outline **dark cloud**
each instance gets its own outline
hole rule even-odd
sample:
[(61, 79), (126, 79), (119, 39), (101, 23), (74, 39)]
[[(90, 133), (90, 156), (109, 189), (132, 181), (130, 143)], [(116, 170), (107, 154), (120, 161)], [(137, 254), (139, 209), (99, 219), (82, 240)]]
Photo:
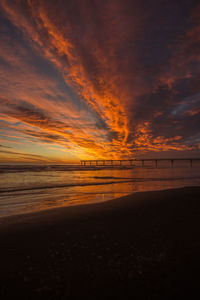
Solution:
[(23, 133), (29, 136), (37, 138), (40, 140), (45, 142), (46, 143), (50, 143), (50, 144), (54, 142), (54, 143), (56, 142), (58, 143), (59, 141), (65, 143), (67, 143), (68, 142), (66, 138), (62, 137), (58, 134), (54, 134), (46, 132), (38, 131), (40, 132), (28, 130), (24, 130)]
[(8, 146), (2, 145), (0, 144), (0, 148), (13, 148)]

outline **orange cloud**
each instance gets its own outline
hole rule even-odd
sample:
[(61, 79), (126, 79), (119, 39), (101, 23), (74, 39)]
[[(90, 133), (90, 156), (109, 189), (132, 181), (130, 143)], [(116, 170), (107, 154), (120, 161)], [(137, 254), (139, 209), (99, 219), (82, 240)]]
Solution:
[[(112, 75), (112, 79), (108, 71), (110, 67), (113, 73), (115, 66), (110, 64), (113, 63), (107, 60), (110, 58), (103, 57), (103, 54), (98, 46), (93, 45), (94, 49), (94, 59), (99, 62), (99, 64), (104, 71), (104, 77), (95, 78), (99, 87), (100, 91), (98, 91), (94, 84), (87, 74), (80, 57), (76, 53), (76, 49), (71, 40), (67, 37), (72, 29), (65, 24), (65, 36), (59, 28), (55, 26), (52, 19), (48, 15), (41, 2), (36, 5), (30, 0), (28, 9), (31, 9), (32, 16), (37, 26), (36, 30), (32, 27), (24, 17), (19, 20), (20, 18), (16, 16), (16, 11), (13, 9), (4, 1), (4, 7), (14, 22), (21, 28), (29, 33), (31, 37), (38, 45), (42, 47), (45, 54), (49, 59), (56, 63), (59, 68), (62, 68), (62, 72), (65, 74), (65, 79), (79, 90), (79, 93), (105, 121), (112, 130), (118, 132), (122, 142), (126, 140), (128, 134), (127, 121), (124, 108), (121, 104), (120, 99), (115, 95), (117, 87), (117, 82), (115, 83)], [(67, 68), (62, 66), (59, 59), (63, 57), (68, 60), (68, 64)], [(117, 73), (115, 77), (119, 76)]]
[[(148, 13), (142, 15), (142, 6), (139, 2), (132, 3), (121, 1), (97, 1), (94, 7), (86, 1), (78, 1), (78, 5), (64, 1), (51, 3), (44, 0), (29, 1), (17, 0), (10, 2), (2, 0), (1, 5), (6, 15), (22, 34), (14, 46), (4, 37), (1, 42), (0, 55), (9, 67), (0, 71), (0, 77), (5, 83), (2, 88), (1, 95), (1, 113), (2, 127), (22, 133), (24, 136), (47, 143), (53, 143), (64, 147), (69, 151), (76, 153), (78, 157), (86, 158), (95, 157), (109, 158), (132, 157), (136, 151), (191, 150), (190, 146), (182, 144), (182, 139), (179, 133), (169, 137), (153, 132), (153, 123), (145, 116), (152, 113), (152, 119), (165, 118), (163, 111), (167, 108), (168, 98), (163, 108), (159, 105), (163, 100), (159, 92), (159, 84), (167, 85), (170, 92), (174, 83), (180, 78), (180, 74), (176, 72), (176, 67), (181, 64), (175, 54), (170, 61), (171, 69), (166, 72), (161, 72), (149, 80), (153, 67), (147, 60), (150, 66), (146, 69), (141, 63), (136, 41), (144, 40), (144, 30)], [(193, 41), (199, 31), (198, 27), (185, 33), (188, 39)], [(191, 78), (191, 70), (184, 70), (183, 78), (187, 79)], [(39, 60), (44, 65), (41, 69), (34, 63)], [(151, 96), (148, 103), (143, 98), (151, 92)], [(130, 7), (134, 8), (130, 18), (129, 11)], [(173, 98), (173, 93), (165, 97)], [(40, 70), (44, 70), (44, 74), (40, 74)], [(15, 123), (19, 123), (17, 129)], [(19, 43), (20, 38), (24, 41)]]

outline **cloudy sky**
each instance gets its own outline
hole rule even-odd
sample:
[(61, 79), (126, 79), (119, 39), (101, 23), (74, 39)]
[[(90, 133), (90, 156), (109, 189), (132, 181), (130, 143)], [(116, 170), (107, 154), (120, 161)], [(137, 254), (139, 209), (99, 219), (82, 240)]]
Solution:
[(144, 156), (175, 157), (197, 156), (200, 149), (200, 6), (199, 1), (189, 0), (67, 0), (50, 1), (46, 0), (1, 0), (0, 5), (0, 163), (20, 162), (41, 163), (62, 163), (93, 158), (125, 158)]

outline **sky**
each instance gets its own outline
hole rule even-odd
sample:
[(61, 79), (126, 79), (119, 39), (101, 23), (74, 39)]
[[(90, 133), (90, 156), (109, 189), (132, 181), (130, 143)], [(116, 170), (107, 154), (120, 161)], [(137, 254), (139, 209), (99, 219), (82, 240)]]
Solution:
[(76, 162), (82, 159), (125, 159), (139, 157), (199, 157), (200, 150), (200, 3), (195, 0), (82, 0), (58, 0), (54, 1), (44, 0), (0, 0), (0, 163), (59, 163)]

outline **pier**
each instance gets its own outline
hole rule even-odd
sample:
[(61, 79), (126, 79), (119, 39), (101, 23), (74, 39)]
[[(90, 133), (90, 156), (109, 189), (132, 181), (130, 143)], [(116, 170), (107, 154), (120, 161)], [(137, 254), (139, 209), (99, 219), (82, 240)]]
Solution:
[(166, 161), (170, 162), (171, 167), (173, 167), (175, 161), (185, 161), (189, 163), (190, 167), (192, 167), (194, 161), (200, 161), (200, 158), (162, 158), (152, 159), (154, 158), (139, 159), (135, 158), (137, 159), (126, 159), (112, 160), (114, 159), (104, 160), (81, 160), (81, 165), (86, 166), (119, 166), (126, 165), (124, 164), (125, 162), (127, 167), (127, 165), (131, 166), (135, 166), (138, 161), (140, 163), (141, 167), (145, 167), (145, 162), (153, 162), (155, 165), (155, 167), (158, 167), (158, 163), (162, 161)]

